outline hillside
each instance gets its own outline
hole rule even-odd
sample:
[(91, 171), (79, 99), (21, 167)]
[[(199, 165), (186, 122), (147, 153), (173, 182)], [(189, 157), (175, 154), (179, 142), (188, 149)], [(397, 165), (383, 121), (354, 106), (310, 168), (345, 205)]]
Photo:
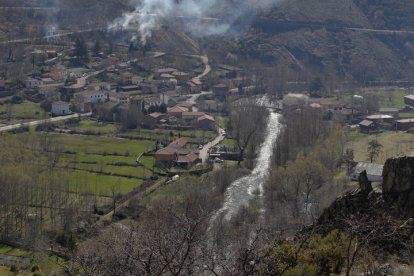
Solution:
[[(302, 78), (306, 80), (316, 76), (323, 76), (328, 79), (333, 80), (368, 82), (407, 80), (412, 79), (414, 70), (414, 48), (411, 41), (414, 34), (409, 32), (414, 30), (414, 21), (412, 16), (414, 8), (412, 1), (402, 1), (330, 0), (326, 1), (316, 0), (294, 0), (284, 2), (277, 7), (257, 18), (251, 31), (241, 39), (236, 51), (240, 56), (247, 55), (270, 65), (284, 63), (286, 67), (301, 71)], [(396, 33), (378, 30), (397, 30), (404, 31)]]

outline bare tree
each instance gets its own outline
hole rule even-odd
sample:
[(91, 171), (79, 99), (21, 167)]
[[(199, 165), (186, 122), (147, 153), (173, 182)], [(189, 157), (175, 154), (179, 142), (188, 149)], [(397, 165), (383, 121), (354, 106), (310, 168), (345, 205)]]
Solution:
[(231, 133), (233, 138), (236, 140), (237, 146), (239, 150), (239, 165), (242, 160), (246, 150), (248, 147), (256, 138), (264, 136), (263, 127), (265, 124), (267, 116), (266, 117), (267, 112), (266, 109), (257, 105), (254, 99), (243, 99), (233, 104), (232, 109), (228, 125), (228, 129)]

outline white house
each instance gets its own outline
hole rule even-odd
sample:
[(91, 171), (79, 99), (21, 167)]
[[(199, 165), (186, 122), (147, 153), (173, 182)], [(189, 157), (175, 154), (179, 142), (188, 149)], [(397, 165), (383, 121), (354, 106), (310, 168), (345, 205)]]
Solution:
[(351, 175), (352, 182), (353, 181), (358, 181), (359, 175), (364, 171), (368, 172), (367, 173), (368, 180), (372, 182), (382, 182), (382, 179), (383, 165), (379, 164), (360, 162), (355, 166)]
[(120, 92), (118, 93), (114, 92), (110, 92), (109, 94), (108, 92), (108, 98), (110, 102), (122, 104), (126, 104), (130, 103), (130, 97), (128, 93), (124, 93)]
[(93, 83), (89, 85), (89, 87), (91, 90), (100, 91), (111, 91), (111, 85), (109, 83), (103, 82), (99, 82), (101, 83)]
[(160, 106), (162, 104), (162, 100), (159, 98), (155, 97), (151, 97), (149, 98), (145, 98), (144, 101), (144, 105), (145, 109), (149, 109), (149, 107), (154, 106)]
[(44, 84), (43, 83), (41, 80), (32, 78), (27, 78), (25, 82), (25, 87), (29, 89), (33, 89), (38, 87)]
[(70, 103), (61, 101), (57, 101), (52, 103), (52, 113), (54, 116), (58, 116), (67, 115), (71, 113), (70, 108)]

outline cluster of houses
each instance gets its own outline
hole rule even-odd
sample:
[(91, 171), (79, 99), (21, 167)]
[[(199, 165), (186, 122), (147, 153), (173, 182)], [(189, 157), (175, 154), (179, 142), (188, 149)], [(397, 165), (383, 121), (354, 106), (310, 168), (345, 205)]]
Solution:
[(182, 168), (187, 169), (197, 164), (200, 160), (198, 154), (192, 150), (186, 148), (187, 142), (186, 138), (180, 138), (170, 143), (170, 144), (165, 147), (160, 149), (156, 152), (154, 156), (157, 166), (166, 167), (171, 167), (173, 166)]
[(186, 103), (181, 103), (167, 109), (167, 113), (154, 112), (149, 114), (145, 116), (144, 121), (144, 126), (148, 128), (161, 127), (168, 125), (175, 125), (188, 126), (205, 130), (216, 130), (216, 123), (214, 117), (211, 116), (203, 112), (193, 111), (193, 105)]
[(353, 96), (353, 104), (349, 104), (335, 99), (311, 98), (304, 94), (298, 94), (290, 93), (285, 96), (282, 102), (282, 109), (286, 112), (294, 111), (305, 107), (324, 111), (324, 115), (325, 119), (338, 121), (349, 124), (358, 124), (361, 132), (369, 134), (380, 132), (382, 130), (391, 130), (406, 131), (414, 127), (414, 117), (410, 118), (400, 117), (400, 113), (414, 113), (414, 95), (409, 95), (404, 97), (405, 108), (401, 109), (395, 108), (380, 108), (376, 113), (365, 115), (354, 102), (363, 101), (363, 96)]
[(404, 118), (400, 117), (400, 112), (414, 112), (414, 95), (409, 95), (404, 97), (404, 102), (406, 107), (402, 109), (394, 108), (380, 108), (378, 112), (374, 114), (365, 117), (359, 124), (360, 131), (367, 134), (376, 133), (383, 129), (403, 131), (407, 131), (414, 128), (414, 116), (411, 118)]

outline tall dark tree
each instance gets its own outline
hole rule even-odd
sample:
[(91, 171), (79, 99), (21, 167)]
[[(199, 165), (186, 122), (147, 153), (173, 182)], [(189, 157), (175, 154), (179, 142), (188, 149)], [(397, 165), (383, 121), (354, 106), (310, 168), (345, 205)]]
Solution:
[(75, 43), (74, 55), (76, 58), (78, 63), (81, 64), (87, 64), (89, 61), (89, 57), (87, 45), (84, 39), (80, 37), (77, 37)]
[(93, 53), (95, 57), (98, 56), (101, 51), (101, 45), (99, 40), (97, 40), (94, 45), (93, 52)]

